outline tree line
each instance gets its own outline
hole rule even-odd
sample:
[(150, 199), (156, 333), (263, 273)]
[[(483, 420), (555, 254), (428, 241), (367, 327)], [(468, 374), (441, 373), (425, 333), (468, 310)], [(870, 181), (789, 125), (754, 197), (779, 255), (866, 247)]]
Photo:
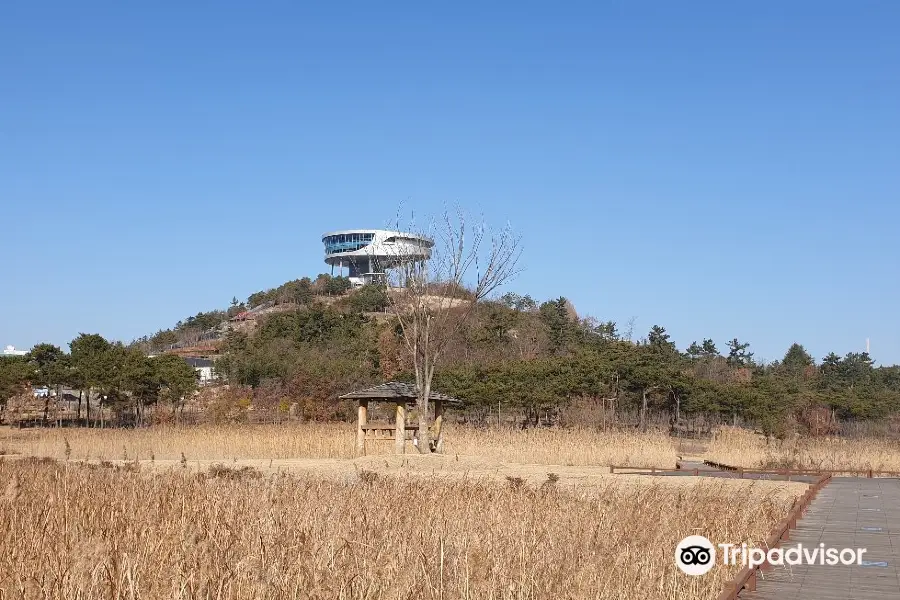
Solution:
[[(765, 363), (756, 360), (748, 342), (734, 338), (726, 342), (722, 351), (713, 339), (702, 339), (678, 350), (664, 327), (656, 325), (635, 341), (632, 332), (621, 333), (617, 322), (578, 317), (565, 297), (539, 303), (528, 296), (508, 294), (477, 306), (474, 318), (458, 331), (447, 346), (445, 361), (435, 375), (435, 389), (463, 398), (471, 409), (487, 409), (498, 404), (518, 412), (524, 419), (557, 412), (576, 401), (600, 404), (637, 415), (639, 426), (647, 426), (650, 413), (665, 413), (674, 425), (690, 416), (701, 415), (721, 421), (751, 423), (773, 436), (801, 428), (825, 431), (842, 421), (876, 420), (900, 413), (900, 366), (877, 367), (866, 353), (830, 354), (818, 361), (799, 343), (790, 346), (781, 360)], [(402, 351), (402, 330), (395, 321), (363, 314), (350, 300), (330, 306), (312, 304), (301, 310), (269, 316), (254, 334), (228, 335), (217, 367), (231, 382), (252, 387), (256, 394), (299, 398), (326, 404), (341, 393), (362, 385), (392, 379), (412, 380), (412, 364)], [(349, 294), (365, 297), (376, 292), (366, 286)]]
[[(55, 345), (44, 343), (36, 345), (23, 357), (7, 357), (0, 359), (0, 405), (4, 406), (10, 398), (20, 395), (31, 396), (31, 386), (47, 388), (48, 392), (44, 401), (44, 420), (48, 418), (51, 390), (61, 399), (63, 389), (79, 390), (75, 417), (78, 422), (90, 424), (91, 415), (101, 419), (105, 409), (116, 415), (128, 414), (139, 420), (147, 406), (157, 405), (162, 401), (174, 407), (185, 400), (197, 389), (198, 382), (195, 370), (177, 355), (149, 356), (138, 348), (126, 346), (119, 342), (110, 342), (98, 334), (81, 334), (70, 342), (68, 352)], [(92, 414), (91, 405), (93, 400), (95, 409)]]
[[(674, 425), (695, 416), (737, 423), (751, 423), (772, 436), (798, 430), (832, 431), (843, 421), (880, 421), (900, 413), (900, 366), (876, 366), (868, 353), (830, 353), (818, 361), (799, 343), (790, 346), (781, 360), (765, 363), (757, 361), (748, 341), (729, 339), (722, 350), (713, 339), (701, 339), (678, 350), (664, 327), (656, 325), (636, 340), (630, 324), (622, 332), (617, 322), (578, 317), (570, 302), (561, 297), (542, 302), (512, 293), (479, 304), (463, 327), (454, 328), (434, 380), (434, 388), (465, 400), (472, 415), (484, 414), (499, 404), (525, 422), (538, 423), (540, 415), (558, 415), (577, 403), (635, 415), (637, 426), (647, 427), (651, 416), (662, 414)], [(346, 415), (336, 396), (359, 387), (388, 380), (414, 380), (411, 358), (404, 350), (403, 331), (396, 319), (382, 312), (387, 304), (386, 288), (372, 285), (344, 291), (326, 304), (315, 294), (306, 298), (304, 279), (267, 291), (267, 298), (291, 299), (294, 308), (261, 317), (255, 332), (226, 331), (214, 369), (233, 387), (244, 387), (255, 402), (297, 403), (308, 418)], [(0, 359), (0, 402), (29, 385), (79, 389), (86, 403), (99, 402), (108, 408), (140, 415), (142, 408), (162, 401), (178, 403), (196, 388), (195, 372), (181, 359), (167, 354), (150, 359), (141, 340), (129, 346), (107, 341), (97, 334), (82, 334), (70, 343), (68, 352), (47, 344), (36, 345), (26, 357)], [(228, 311), (202, 325), (221, 325)]]

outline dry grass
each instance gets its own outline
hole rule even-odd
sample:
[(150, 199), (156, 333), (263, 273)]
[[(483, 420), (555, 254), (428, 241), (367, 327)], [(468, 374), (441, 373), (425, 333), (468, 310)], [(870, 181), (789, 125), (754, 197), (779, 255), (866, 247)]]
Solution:
[[(302, 424), (296, 425), (209, 426), (186, 428), (160, 426), (136, 430), (112, 429), (71, 429), (7, 430), (0, 439), (4, 447), (25, 455), (94, 460), (134, 459), (180, 460), (183, 455), (187, 461), (207, 460), (317, 458), (352, 458), (355, 454), (355, 426), (347, 424)], [(602, 432), (585, 429), (562, 429), (500, 430), (452, 426), (447, 428), (445, 454), (487, 457), (503, 462), (569, 465), (606, 465), (674, 467), (677, 453), (669, 438), (661, 433), (636, 433)], [(370, 444), (370, 454), (393, 453), (393, 441)], [(414, 451), (410, 443), (408, 452)]]
[(683, 478), (642, 478), (639, 486), (610, 476), (599, 489), (581, 495), (562, 491), (550, 477), (541, 487), (515, 482), (434, 479), (422, 481), (364, 471), (354, 482), (279, 475), (264, 477), (251, 471), (222, 468), (201, 475), (180, 469), (162, 472), (44, 461), (0, 460), (0, 481), (5, 492), (0, 498), (0, 598), (182, 598), (501, 599), (583, 598), (714, 599), (732, 573), (720, 567), (700, 579), (678, 573), (673, 558), (674, 545), (687, 534), (702, 534), (716, 541), (751, 542), (764, 538), (774, 523), (784, 515), (800, 484), (701, 479), (686, 485)]
[(771, 440), (767, 443), (764, 437), (740, 428), (722, 427), (717, 432), (708, 449), (707, 458), (726, 464), (748, 468), (780, 468), (842, 470), (875, 470), (900, 471), (900, 441), (878, 438), (847, 439), (843, 438), (806, 438), (796, 437), (783, 440)]
[(650, 466), (673, 468), (677, 459), (675, 448), (667, 435), (656, 432), (644, 433), (607, 431), (603, 432), (589, 429), (481, 429), (457, 427), (449, 430), (446, 444), (447, 452), (468, 455), (489, 456), (503, 462), (572, 465), (601, 465)]

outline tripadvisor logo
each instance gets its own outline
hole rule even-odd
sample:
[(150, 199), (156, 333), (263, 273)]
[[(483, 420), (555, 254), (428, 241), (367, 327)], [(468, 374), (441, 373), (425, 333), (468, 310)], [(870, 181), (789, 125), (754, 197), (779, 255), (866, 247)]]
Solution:
[(676, 564), (683, 573), (696, 576), (705, 574), (715, 566), (715, 547), (705, 536), (693, 535), (685, 538), (676, 546), (675, 555)]
[[(848, 565), (875, 565), (870, 561), (864, 561), (863, 557), (867, 550), (863, 548), (830, 548), (821, 543), (816, 547), (806, 547), (801, 544), (786, 549), (778, 547), (765, 549), (733, 544), (721, 543), (717, 545), (721, 553), (721, 564), (726, 565), (740, 565), (755, 568), (767, 563), (774, 566), (797, 565), (805, 564), (825, 566)], [(675, 548), (675, 562), (679, 569), (686, 574), (694, 576), (706, 574), (715, 566), (717, 557), (716, 546), (705, 537), (696, 534), (685, 538)]]

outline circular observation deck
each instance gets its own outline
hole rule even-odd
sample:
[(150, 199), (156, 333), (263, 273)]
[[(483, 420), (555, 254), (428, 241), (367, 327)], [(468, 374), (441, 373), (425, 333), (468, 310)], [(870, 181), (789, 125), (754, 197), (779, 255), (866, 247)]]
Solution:
[(363, 285), (384, 278), (386, 270), (408, 262), (430, 259), (434, 240), (418, 234), (390, 230), (360, 229), (358, 230), (343, 230), (326, 233), (322, 236), (325, 252), (325, 262), (332, 267), (332, 275), (336, 266), (340, 269), (339, 274), (343, 275), (344, 268), (347, 268), (350, 281), (355, 286)]

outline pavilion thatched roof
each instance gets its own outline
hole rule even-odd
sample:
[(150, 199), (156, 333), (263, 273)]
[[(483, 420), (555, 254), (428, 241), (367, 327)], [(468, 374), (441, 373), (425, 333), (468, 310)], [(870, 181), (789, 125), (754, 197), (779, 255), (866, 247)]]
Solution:
[[(341, 399), (385, 401), (394, 401), (402, 400), (408, 403), (414, 403), (417, 399), (417, 390), (414, 384), (398, 382), (388, 382), (365, 389), (348, 393), (340, 396)], [(446, 404), (453, 405), (461, 405), (462, 401), (456, 398), (432, 390), (429, 395), (429, 401), (439, 400)]]

